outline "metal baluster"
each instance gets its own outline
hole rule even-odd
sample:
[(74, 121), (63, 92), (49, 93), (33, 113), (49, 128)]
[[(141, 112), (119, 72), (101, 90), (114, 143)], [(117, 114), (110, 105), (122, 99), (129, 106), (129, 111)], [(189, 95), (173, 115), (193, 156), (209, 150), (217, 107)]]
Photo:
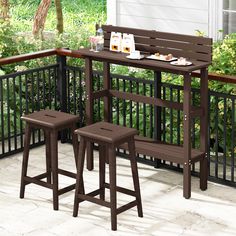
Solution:
[(0, 96), (1, 112), (1, 131), (2, 135), (1, 138), (2, 146), (1, 144), (2, 148), (2, 154), (6, 153), (5, 152), (5, 135), (4, 128), (5, 124), (4, 119), (4, 109), (3, 102), (4, 104), (3, 95), (3, 79), (0, 79)]
[[(173, 141), (173, 110), (171, 107), (170, 112), (170, 142), (172, 145)], [(170, 101), (173, 102), (173, 89), (171, 86), (170, 91)]]
[[(180, 143), (180, 110), (177, 110), (177, 145), (180, 145), (181, 141)], [(177, 92), (177, 102), (180, 103), (180, 90), (178, 87)], [(180, 168), (180, 164), (177, 164), (177, 168)]]
[(225, 181), (226, 177), (226, 164), (227, 166), (226, 160), (227, 156), (226, 151), (226, 138), (227, 140), (226, 133), (226, 128), (227, 116), (227, 112), (226, 108), (227, 108), (226, 98), (224, 96), (224, 121), (223, 140), (224, 145), (223, 156), (223, 178)]
[[(162, 121), (163, 127), (163, 141), (166, 142), (166, 125), (165, 127), (166, 119), (166, 109), (164, 106), (162, 110), (163, 114), (163, 123)], [(163, 100), (166, 100), (166, 89), (167, 88), (163, 87)]]
[[(100, 108), (101, 104), (101, 100), (99, 97), (98, 102), (98, 119), (100, 122), (101, 118), (101, 113), (100, 115), (101, 109)], [(101, 83), (100, 85), (101, 79), (101, 78), (98, 74), (97, 87), (98, 92), (101, 88)], [(112, 111), (111, 113), (111, 120), (113, 120), (113, 113)], [(111, 107), (111, 112), (112, 110), (112, 109)]]
[[(146, 115), (146, 105), (147, 104), (143, 103), (143, 136), (146, 136), (146, 118), (147, 120)], [(143, 95), (146, 96), (146, 85), (147, 84), (143, 83)]]
[(52, 96), (51, 95), (53, 91), (52, 92), (51, 79), (51, 69), (49, 69), (48, 80), (49, 91), (48, 98), (49, 102), (48, 100), (49, 105), (49, 109), (52, 109)]
[(58, 97), (57, 90), (57, 79), (55, 78), (58, 78), (58, 74), (57, 71), (58, 73), (58, 68), (54, 68), (54, 79), (53, 77), (54, 83), (54, 108), (57, 109), (57, 101)]
[(42, 73), (43, 83), (43, 108), (46, 109), (45, 99), (46, 93), (46, 88), (45, 87), (46, 83), (45, 78), (46, 78), (45, 74), (45, 70), (44, 69)]
[(8, 146), (8, 150), (10, 153), (11, 149), (11, 136), (10, 138), (11, 134), (10, 119), (10, 91), (9, 78), (7, 78), (7, 132)]
[[(117, 113), (116, 117), (117, 119), (116, 124), (119, 125), (119, 115), (120, 117), (119, 107), (120, 99), (118, 98), (116, 98), (116, 115)], [(116, 88), (119, 92), (120, 87), (119, 84), (119, 80), (120, 79), (116, 78)]]
[(83, 102), (82, 104), (83, 97), (83, 93), (84, 91), (82, 85), (82, 72), (83, 71), (79, 70), (79, 113), (81, 122), (80, 121), (80, 126), (84, 125), (81, 123), (83, 121), (83, 110), (82, 106)]
[[(124, 98), (123, 101), (122, 111), (123, 119), (123, 126), (126, 126), (126, 102)], [(126, 90), (126, 82), (123, 78), (123, 92), (127, 91)]]
[(16, 85), (15, 81), (16, 77), (13, 77), (13, 101), (14, 117), (14, 149), (17, 150), (17, 126), (16, 121), (17, 123), (16, 118), (17, 118), (16, 111), (17, 107), (16, 109)]
[[(153, 109), (154, 109), (153, 105), (149, 105), (150, 109), (150, 128), (149, 137), (152, 138), (153, 138), (154, 134), (154, 125), (153, 121), (154, 123), (153, 114)], [(153, 84), (150, 84), (150, 97), (153, 97)]]
[[(133, 103), (131, 99), (129, 103), (130, 109), (129, 114), (130, 112), (129, 116), (130, 114), (130, 118), (129, 127), (133, 127), (133, 112), (132, 105)], [(130, 90), (129, 88), (130, 91), (128, 92), (132, 93), (132, 81), (129, 82)]]
[(215, 142), (215, 177), (219, 178), (218, 177), (218, 104), (219, 100), (218, 102), (218, 97), (216, 97), (215, 108), (215, 127), (216, 131), (215, 138), (216, 139)]
[[(136, 102), (136, 129), (139, 130), (139, 102)], [(136, 93), (139, 94), (139, 84), (140, 83), (136, 82)]]
[(76, 85), (76, 72), (77, 71), (73, 70), (73, 112), (76, 116), (77, 111), (76, 113), (76, 106), (77, 108), (76, 103), (77, 99), (77, 95), (76, 90), (77, 92)]
[(235, 158), (234, 154), (236, 141), (235, 138), (235, 116), (236, 118), (235, 109), (235, 99), (232, 99), (232, 112), (231, 121), (232, 125), (231, 138), (231, 150), (232, 148), (231, 153), (231, 181), (234, 182), (234, 171), (235, 167), (234, 169), (235, 163), (234, 158)]
[[(31, 93), (31, 97), (30, 95), (31, 99), (31, 111), (33, 114), (34, 110), (34, 76), (33, 72), (31, 73), (30, 74), (30, 85), (31, 91), (30, 91)], [(37, 143), (35, 141), (35, 131), (36, 133), (35, 129), (32, 133), (32, 140), (33, 144)], [(37, 132), (40, 132), (38, 129)]]

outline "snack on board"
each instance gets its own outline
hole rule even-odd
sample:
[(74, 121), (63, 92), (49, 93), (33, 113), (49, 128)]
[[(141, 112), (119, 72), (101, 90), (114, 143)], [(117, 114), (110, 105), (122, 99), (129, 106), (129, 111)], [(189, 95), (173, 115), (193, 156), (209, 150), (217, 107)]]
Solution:
[(165, 55), (161, 54), (158, 52), (154, 54), (158, 59), (162, 60), (166, 60), (167, 61), (172, 59), (173, 57), (173, 55), (171, 54)]
[(181, 57), (179, 59), (178, 57), (177, 63), (180, 65), (186, 65), (186, 58), (182, 57)]

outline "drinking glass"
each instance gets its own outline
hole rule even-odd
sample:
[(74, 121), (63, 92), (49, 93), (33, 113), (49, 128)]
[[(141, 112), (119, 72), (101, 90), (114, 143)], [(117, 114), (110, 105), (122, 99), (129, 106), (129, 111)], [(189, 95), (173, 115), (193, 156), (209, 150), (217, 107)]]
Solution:
[(94, 51), (94, 37), (96, 36), (89, 36), (90, 47), (90, 51)]
[(99, 37), (97, 36), (91, 36), (89, 37), (90, 45), (90, 51), (98, 52), (97, 47), (97, 45), (99, 41)]

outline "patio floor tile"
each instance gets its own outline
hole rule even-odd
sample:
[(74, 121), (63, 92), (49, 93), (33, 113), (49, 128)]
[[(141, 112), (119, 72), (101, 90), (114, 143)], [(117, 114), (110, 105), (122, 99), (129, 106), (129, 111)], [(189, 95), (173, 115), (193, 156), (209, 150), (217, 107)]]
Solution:
[[(78, 217), (72, 217), (74, 194), (74, 190), (59, 197), (59, 211), (53, 211), (52, 202), (52, 191), (32, 184), (26, 186), (25, 199), (19, 199), (19, 189), (22, 153), (0, 160), (0, 235), (9, 236), (49, 236), (72, 235), (95, 236), (120, 235), (118, 236), (133, 235), (152, 236), (156, 235), (165, 236), (176, 236), (176, 235), (187, 236), (211, 235), (218, 236), (231, 236), (236, 235), (236, 189), (209, 182), (208, 191), (202, 192), (199, 188), (199, 179), (192, 176), (192, 197), (187, 200), (182, 197), (182, 174), (163, 169), (155, 169), (147, 165), (138, 163), (142, 198), (143, 204), (144, 218), (137, 217), (136, 207), (118, 215), (118, 231), (113, 233), (110, 229), (110, 214), (109, 209), (87, 202), (83, 202), (80, 206)], [(45, 169), (44, 146), (30, 150), (29, 174), (35, 175), (41, 172)], [(121, 158), (118, 158), (117, 163), (118, 185), (126, 187), (132, 188), (132, 181), (129, 161)], [(71, 144), (59, 144), (59, 166), (68, 170), (75, 171), (74, 159)], [(92, 172), (85, 169), (84, 178), (87, 191), (94, 190), (98, 185), (98, 160), (96, 152), (95, 157), (95, 168)], [(121, 205), (129, 201), (130, 197), (123, 194), (118, 194), (118, 205)], [(66, 177), (60, 177), (60, 185), (63, 186), (75, 181)]]

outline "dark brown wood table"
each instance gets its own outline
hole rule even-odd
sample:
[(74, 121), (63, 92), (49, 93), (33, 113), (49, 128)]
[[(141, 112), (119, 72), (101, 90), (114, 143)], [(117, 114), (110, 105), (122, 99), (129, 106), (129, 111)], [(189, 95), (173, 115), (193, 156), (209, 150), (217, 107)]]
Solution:
[[(183, 146), (179, 146), (168, 144), (142, 137), (136, 137), (136, 152), (183, 165), (183, 194), (185, 198), (190, 198), (191, 194), (191, 165), (195, 162), (200, 161), (200, 187), (203, 191), (207, 189), (207, 179), (208, 175), (207, 158), (207, 129), (208, 83), (208, 73), (207, 68), (212, 63), (194, 60), (190, 60), (193, 64), (189, 66), (176, 66), (172, 65), (168, 62), (147, 59), (135, 60), (126, 59), (127, 54), (113, 52), (106, 50), (99, 52), (93, 52), (88, 49), (81, 49), (77, 51), (85, 60), (86, 94), (86, 118), (87, 124), (93, 123), (93, 99), (104, 98), (104, 120), (110, 122), (111, 104), (111, 98), (114, 97), (149, 104), (160, 107), (166, 107), (179, 110), (183, 110)], [(172, 102), (163, 100), (159, 98), (148, 97), (127, 92), (121, 92), (111, 88), (110, 64), (115, 64), (135, 67), (149, 69), (153, 70), (161, 76), (161, 72), (166, 72), (183, 75), (184, 82), (183, 99), (183, 103)], [(200, 91), (201, 95), (200, 102), (200, 107), (193, 107), (191, 104), (191, 73), (196, 70), (200, 70), (201, 74)], [(92, 88), (92, 61), (99, 61), (103, 62), (103, 90), (94, 92)], [(191, 118), (200, 117), (200, 149), (191, 149)], [(90, 145), (87, 150), (87, 166), (89, 170), (93, 169), (92, 147)]]

